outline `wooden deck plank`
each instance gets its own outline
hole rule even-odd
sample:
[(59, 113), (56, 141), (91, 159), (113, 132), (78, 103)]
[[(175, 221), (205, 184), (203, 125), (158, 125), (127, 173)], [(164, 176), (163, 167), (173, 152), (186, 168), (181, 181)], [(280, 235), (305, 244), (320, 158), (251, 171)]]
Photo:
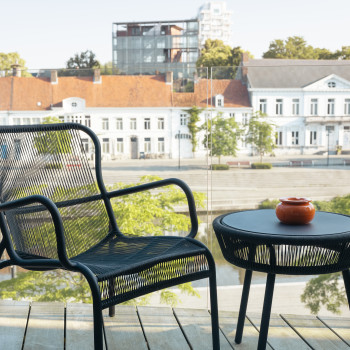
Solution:
[[(223, 332), (228, 340), (231, 344), (234, 349), (251, 350), (257, 348), (259, 332), (256, 329), (250, 322), (246, 317), (243, 334), (243, 336), (241, 344), (236, 344), (234, 340), (235, 335), (237, 326), (238, 314), (237, 312), (219, 311), (219, 317), (220, 327)], [(266, 350), (272, 350), (272, 348), (267, 344)]]
[(323, 316), (321, 317), (317, 317), (336, 333), (350, 346), (350, 318), (348, 317), (327, 317)]
[[(201, 309), (176, 308), (174, 311), (177, 318), (189, 342), (194, 350), (198, 349), (199, 350), (212, 349), (212, 338), (211, 317), (208, 311), (209, 310)], [(232, 350), (232, 347), (222, 333), (220, 331), (220, 349), (225, 350)]]
[(286, 315), (281, 315), (310, 345), (312, 348), (320, 350), (322, 349), (327, 350), (340, 350), (344, 349), (349, 350), (348, 345), (344, 342), (321, 322), (316, 317), (312, 316)]
[(1, 349), (19, 350), (22, 348), (23, 340), (26, 328), (29, 310), (30, 303), (28, 302), (0, 300), (0, 339)]
[(90, 350), (94, 350), (94, 342), (93, 319), (93, 313), (91, 304), (67, 304), (66, 311), (66, 350), (74, 350), (79, 349)]
[(104, 322), (108, 348), (112, 349), (125, 350), (135, 349), (136, 350), (148, 350), (147, 345), (138, 316), (137, 317), (136, 307), (132, 306), (116, 306), (116, 314), (113, 318), (108, 316), (108, 309), (104, 310)]
[(46, 303), (32, 302), (30, 314), (24, 346), (24, 350), (34, 349), (32, 350), (51, 349), (64, 349), (64, 304), (51, 302)]
[[(271, 314), (270, 321), (269, 331), (268, 336), (268, 343), (272, 346), (274, 350), (296, 350), (294, 349), (303, 350), (309, 350), (311, 349), (298, 335), (279, 315), (275, 314)], [(253, 313), (248, 313), (247, 316), (252, 323), (256, 327), (260, 330), (261, 318), (261, 314)]]
[(138, 310), (148, 344), (151, 350), (182, 350), (189, 349), (189, 346), (178, 324), (171, 308), (167, 307), (138, 307)]

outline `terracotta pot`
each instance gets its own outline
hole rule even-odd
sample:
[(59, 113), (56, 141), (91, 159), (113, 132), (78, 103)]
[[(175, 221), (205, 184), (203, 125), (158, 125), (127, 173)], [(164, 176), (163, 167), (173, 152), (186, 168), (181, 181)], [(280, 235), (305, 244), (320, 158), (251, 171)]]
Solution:
[(307, 198), (291, 197), (287, 197), (285, 198), (281, 198), (279, 203), (276, 208), (276, 215), (279, 220), (283, 223), (288, 224), (306, 224), (310, 222), (314, 217), (315, 213), (315, 209), (311, 202), (311, 200)]

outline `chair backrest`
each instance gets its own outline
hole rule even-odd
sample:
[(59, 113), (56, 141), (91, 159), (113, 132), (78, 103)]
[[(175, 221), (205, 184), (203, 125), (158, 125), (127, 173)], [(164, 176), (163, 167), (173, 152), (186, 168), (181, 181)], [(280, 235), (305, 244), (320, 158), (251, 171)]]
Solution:
[[(92, 247), (108, 234), (109, 228), (109, 223), (112, 219), (113, 214), (110, 209), (106, 208), (106, 191), (102, 182), (100, 167), (100, 146), (96, 135), (92, 133), (90, 129), (75, 123), (54, 124), (23, 126), (8, 126), (0, 127), (0, 199), (1, 203), (18, 199), (31, 195), (44, 195), (56, 203), (62, 216), (68, 257), (75, 256)], [(57, 251), (55, 233), (49, 212), (39, 204), (5, 212), (6, 222), (14, 248), (22, 257), (31, 257), (36, 256), (52, 258), (57, 258)], [(87, 139), (96, 152), (95, 161), (96, 172), (92, 172), (85, 150)]]

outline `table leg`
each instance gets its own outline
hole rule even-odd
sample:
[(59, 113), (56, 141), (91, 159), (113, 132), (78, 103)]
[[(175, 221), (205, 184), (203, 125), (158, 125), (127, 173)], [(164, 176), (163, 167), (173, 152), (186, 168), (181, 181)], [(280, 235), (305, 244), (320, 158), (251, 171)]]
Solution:
[(246, 313), (247, 306), (249, 295), (250, 287), (252, 276), (252, 271), (250, 270), (246, 270), (245, 275), (244, 284), (243, 286), (241, 300), (239, 314), (237, 326), (235, 338), (235, 343), (240, 344), (242, 340), (243, 331)]
[(344, 283), (347, 296), (349, 307), (350, 309), (350, 270), (348, 269), (343, 271), (342, 271)]
[(258, 343), (258, 350), (265, 350), (267, 341), (269, 326), (271, 310), (273, 296), (275, 280), (275, 274), (270, 274), (270, 272), (267, 276), (267, 280), (266, 285), (264, 301), (260, 329), (260, 333)]

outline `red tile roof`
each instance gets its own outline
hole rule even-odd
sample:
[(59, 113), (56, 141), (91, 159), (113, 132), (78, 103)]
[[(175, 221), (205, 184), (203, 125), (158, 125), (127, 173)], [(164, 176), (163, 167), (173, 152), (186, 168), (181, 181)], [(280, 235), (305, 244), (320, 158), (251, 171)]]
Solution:
[[(58, 77), (58, 84), (51, 84), (49, 79), (45, 78), (6, 77), (0, 78), (0, 110), (32, 111), (49, 109), (51, 105), (55, 106), (60, 105), (64, 99), (71, 97), (79, 97), (86, 100), (86, 107), (187, 107), (196, 105), (202, 107), (207, 107), (207, 96), (211, 97), (207, 90), (210, 92), (211, 82), (207, 80), (201, 80), (196, 84), (194, 93), (173, 93), (170, 85), (165, 84), (164, 76), (159, 75), (155, 76), (102, 76), (102, 83), (93, 83), (92, 77)], [(214, 96), (221, 93), (224, 97), (225, 107), (250, 107), (247, 89), (240, 81), (232, 80), (216, 80), (212, 82)]]

